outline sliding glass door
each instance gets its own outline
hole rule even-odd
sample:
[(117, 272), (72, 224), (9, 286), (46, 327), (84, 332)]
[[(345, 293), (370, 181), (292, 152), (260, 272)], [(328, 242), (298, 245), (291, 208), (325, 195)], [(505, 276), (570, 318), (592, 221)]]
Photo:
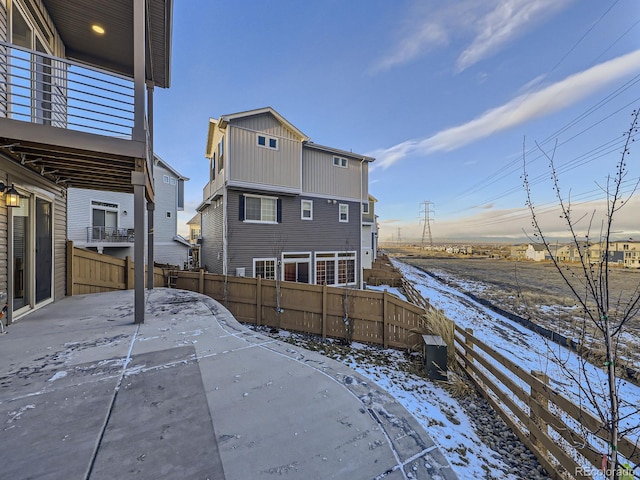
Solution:
[(19, 207), (9, 209), (12, 217), (11, 228), (12, 250), (13, 282), (12, 307), (14, 315), (23, 313), (52, 298), (53, 272), (53, 231), (52, 204), (49, 200), (31, 195), (22, 194)]

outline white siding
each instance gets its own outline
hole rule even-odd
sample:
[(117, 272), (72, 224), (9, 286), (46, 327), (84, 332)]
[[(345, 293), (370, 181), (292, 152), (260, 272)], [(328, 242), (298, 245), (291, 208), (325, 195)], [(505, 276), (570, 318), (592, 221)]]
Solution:
[[(155, 166), (154, 171), (155, 201), (156, 199), (154, 221), (154, 243), (157, 247), (158, 243), (171, 242), (177, 233), (177, 203), (178, 179), (172, 172), (159, 166)], [(174, 184), (164, 182), (163, 177), (166, 175), (169, 179), (174, 178)], [(167, 212), (170, 212), (171, 216), (167, 218)], [(154, 256), (157, 256), (154, 249)]]
[(69, 219), (67, 227), (67, 237), (74, 242), (77, 246), (81, 246), (85, 244), (87, 240), (87, 228), (92, 226), (92, 201), (110, 203), (118, 205), (118, 228), (125, 228), (129, 229), (134, 228), (134, 198), (132, 194), (84, 189), (68, 188), (68, 203)]
[(176, 241), (172, 241), (170, 242), (154, 242), (154, 261), (157, 263), (175, 265), (182, 269), (184, 264), (188, 259), (188, 255), (189, 247), (182, 244)]

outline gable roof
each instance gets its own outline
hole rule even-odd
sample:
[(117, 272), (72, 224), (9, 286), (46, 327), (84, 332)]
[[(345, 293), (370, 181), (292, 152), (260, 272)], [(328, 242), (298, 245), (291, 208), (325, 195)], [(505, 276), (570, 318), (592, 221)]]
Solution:
[(224, 129), (229, 122), (235, 119), (258, 115), (268, 113), (272, 115), (286, 128), (299, 138), (303, 142), (307, 142), (311, 139), (271, 107), (264, 107), (252, 110), (230, 114), (222, 115), (218, 121), (220, 129)]
[(189, 178), (184, 176), (181, 174), (165, 161), (156, 154), (154, 154), (154, 164), (158, 165), (168, 170), (172, 173), (179, 179), (186, 181), (190, 180), (189, 179)]

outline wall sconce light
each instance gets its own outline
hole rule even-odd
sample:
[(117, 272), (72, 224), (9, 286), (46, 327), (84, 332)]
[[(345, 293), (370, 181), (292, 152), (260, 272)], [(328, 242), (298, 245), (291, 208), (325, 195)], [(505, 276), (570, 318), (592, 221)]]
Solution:
[(123, 212), (123, 216), (127, 216), (128, 214), (128, 213), (125, 209)]
[(12, 183), (11, 187), (10, 187), (2, 182), (0, 182), (0, 192), (5, 192), (6, 189), (5, 203), (7, 207), (18, 207), (20, 204), (20, 196)]

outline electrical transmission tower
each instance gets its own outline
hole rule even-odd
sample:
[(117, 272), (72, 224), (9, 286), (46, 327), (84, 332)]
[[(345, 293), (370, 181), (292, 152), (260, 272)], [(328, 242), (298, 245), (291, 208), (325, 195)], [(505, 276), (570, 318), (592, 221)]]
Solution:
[(397, 243), (400, 244), (401, 244), (401, 230), (399, 227), (397, 230)]
[(424, 223), (421, 244), (421, 249), (424, 250), (425, 246), (425, 241), (428, 237), (429, 244), (432, 248), (433, 242), (431, 230), (431, 223), (434, 219), (430, 217), (434, 212), (430, 207), (434, 204), (429, 201), (423, 201), (421, 204), (420, 219), (420, 223)]

